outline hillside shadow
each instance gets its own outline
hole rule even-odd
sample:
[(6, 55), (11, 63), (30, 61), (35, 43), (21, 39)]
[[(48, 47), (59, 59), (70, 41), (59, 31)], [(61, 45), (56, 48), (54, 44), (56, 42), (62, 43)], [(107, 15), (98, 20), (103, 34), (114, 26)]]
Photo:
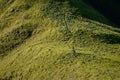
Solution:
[(94, 0), (83, 0), (83, 1), (94, 8), (100, 13), (103, 15), (113, 23), (111, 25), (115, 26), (119, 28), (120, 28), (120, 4), (119, 6), (120, 1), (118, 0), (108, 0), (110, 1), (106, 0), (98, 0), (100, 1)]
[[(55, 1), (62, 2), (67, 2), (65, 1), (69, 2), (70, 7), (72, 8), (76, 8), (76, 12), (75, 10), (72, 14), (76, 16), (74, 17), (81, 16), (85, 18), (100, 22), (101, 23), (116, 27), (118, 27), (119, 29), (120, 25), (120, 18), (119, 13), (116, 13), (119, 11), (113, 10), (115, 8), (110, 7), (110, 8), (107, 12), (107, 10), (105, 10), (109, 8), (109, 6), (107, 6), (106, 5), (106, 9), (102, 9), (101, 10), (98, 8), (102, 8), (103, 5), (101, 4), (98, 5), (100, 6), (96, 6), (91, 2), (92, 3), (89, 2), (90, 0), (86, 1), (88, 0), (57, 0)], [(114, 12), (110, 12), (111, 8), (112, 10)], [(115, 2), (114, 5), (116, 4)], [(52, 1), (54, 0), (50, 0)], [(118, 7), (120, 7), (119, 5)], [(92, 0), (93, 1), (95, 0)]]
[(97, 39), (101, 40), (101, 42), (109, 44), (120, 44), (120, 36), (112, 34), (97, 34), (99, 35), (95, 35), (94, 38)]
[(23, 43), (25, 42), (23, 41), (25, 41), (32, 36), (32, 34), (33, 30), (38, 26), (35, 24), (24, 24), (18, 27), (19, 28), (14, 29), (10, 32), (1, 37), (0, 38), (0, 57), (3, 57), (7, 55), (8, 54), (6, 53), (11, 51)]

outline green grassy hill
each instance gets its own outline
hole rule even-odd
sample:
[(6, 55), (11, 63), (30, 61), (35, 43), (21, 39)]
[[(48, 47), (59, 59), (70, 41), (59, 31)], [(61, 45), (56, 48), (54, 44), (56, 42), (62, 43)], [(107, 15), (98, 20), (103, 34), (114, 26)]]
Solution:
[(0, 0), (0, 57), (0, 80), (119, 80), (120, 78), (120, 29), (113, 26), (109, 26), (105, 24), (110, 24), (110, 20), (101, 14), (94, 8), (87, 4), (81, 0)]

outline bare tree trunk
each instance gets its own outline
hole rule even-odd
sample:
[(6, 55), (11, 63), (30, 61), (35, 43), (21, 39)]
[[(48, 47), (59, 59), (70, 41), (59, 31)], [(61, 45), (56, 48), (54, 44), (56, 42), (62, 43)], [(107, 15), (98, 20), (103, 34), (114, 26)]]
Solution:
[[(72, 44), (72, 52), (75, 57), (77, 57), (77, 53), (74, 46), (74, 41)], [(70, 31), (69, 28), (68, 24), (66, 20), (66, 15), (64, 13), (64, 20), (65, 26), (68, 31)], [(72, 32), (71, 31), (71, 33), (72, 33)]]
[(68, 25), (66, 19), (66, 15), (64, 13), (64, 22), (66, 29), (70, 31), (68, 27)]
[(74, 45), (72, 48), (73, 55), (76, 57), (77, 57), (77, 55)]

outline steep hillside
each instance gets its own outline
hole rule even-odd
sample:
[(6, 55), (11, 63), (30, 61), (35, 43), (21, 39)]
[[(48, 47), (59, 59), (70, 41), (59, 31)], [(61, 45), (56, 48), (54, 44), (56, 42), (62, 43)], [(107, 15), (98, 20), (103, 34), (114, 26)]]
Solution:
[(120, 14), (119, 16), (120, 12), (120, 4), (119, 6), (120, 2), (119, 0), (108, 0), (110, 1), (106, 0), (98, 0), (100, 1), (94, 0), (84, 0), (85, 2), (92, 6), (96, 9), (98, 10), (96, 11), (98, 11), (109, 19), (111, 22), (112, 23), (118, 27), (120, 27)]
[(120, 78), (120, 29), (113, 26), (109, 26), (105, 24), (111, 24), (109, 19), (101, 14), (93, 7), (87, 4), (82, 0), (0, 0), (0, 57), (0, 80), (97, 80), (119, 80)]

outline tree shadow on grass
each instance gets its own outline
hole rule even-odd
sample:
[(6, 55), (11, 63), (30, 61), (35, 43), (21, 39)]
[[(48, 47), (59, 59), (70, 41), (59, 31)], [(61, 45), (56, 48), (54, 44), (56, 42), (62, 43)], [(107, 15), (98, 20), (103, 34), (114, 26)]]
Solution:
[(109, 58), (105, 58), (98, 56), (94, 54), (78, 53), (77, 54), (76, 58), (72, 53), (69, 53), (65, 54), (60, 55), (60, 57), (58, 58), (60, 62), (58, 63), (66, 65), (69, 64), (67, 65), (72, 64), (74, 64), (79, 61), (79, 63), (84, 64), (82, 65), (86, 65), (90, 63), (100, 64), (109, 65), (111, 67), (119, 67), (120, 66), (120, 62), (119, 61), (115, 61)]

